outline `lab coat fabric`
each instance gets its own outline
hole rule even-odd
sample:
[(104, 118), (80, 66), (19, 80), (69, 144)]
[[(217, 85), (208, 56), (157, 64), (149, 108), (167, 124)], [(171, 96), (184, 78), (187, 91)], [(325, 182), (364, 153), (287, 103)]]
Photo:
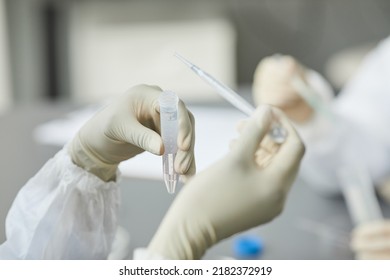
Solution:
[[(337, 194), (341, 192), (339, 172), (343, 167), (348, 166), (357, 170), (362, 167), (367, 170), (374, 184), (378, 184), (390, 175), (390, 131), (389, 127), (390, 117), (390, 38), (386, 38), (366, 56), (356, 74), (348, 83), (338, 96), (328, 103), (329, 108), (335, 117), (332, 121), (318, 113), (306, 124), (302, 126), (297, 125), (297, 129), (300, 131), (307, 148), (305, 157), (302, 163), (302, 177), (313, 187), (326, 194)], [(309, 80), (309, 84), (313, 82)]]
[(37, 174), (28, 181), (19, 192), (6, 218), (6, 240), (0, 247), (0, 259), (106, 259), (110, 252), (117, 225), (117, 215), (119, 204), (119, 189), (116, 182), (104, 182), (92, 174), (73, 164), (65, 147), (44, 165)]

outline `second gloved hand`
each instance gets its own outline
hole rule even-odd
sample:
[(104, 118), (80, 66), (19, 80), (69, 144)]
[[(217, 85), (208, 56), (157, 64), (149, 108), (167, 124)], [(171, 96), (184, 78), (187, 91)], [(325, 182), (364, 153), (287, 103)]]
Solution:
[[(160, 119), (158, 98), (161, 92), (160, 88), (153, 86), (140, 85), (132, 88), (117, 98), (109, 105), (103, 108), (82, 127), (69, 146), (69, 152), (73, 161), (79, 166), (96, 175), (105, 181), (114, 180), (119, 163), (145, 151), (158, 155), (162, 154), (164, 150), (162, 139), (160, 135)], [(183, 174), (185, 178), (195, 173), (194, 145), (195, 137), (194, 119), (192, 115), (186, 108), (183, 102), (179, 100), (179, 130), (177, 142), (178, 150), (175, 160), (175, 169), (179, 174)]]
[(213, 165), (190, 180), (175, 199), (148, 248), (150, 254), (157, 254), (169, 259), (199, 259), (207, 249), (217, 242), (232, 235), (270, 221), (282, 211), (288, 191), (297, 173), (304, 151), (304, 147), (300, 139), (291, 125), (283, 114), (278, 115), (279, 122), (288, 130), (288, 136), (285, 142), (275, 151), (270, 162), (265, 166), (259, 166), (256, 159), (256, 155), (266, 134), (269, 129), (274, 113), (268, 105), (257, 109), (257, 111), (246, 124), (245, 128), (229, 154)]

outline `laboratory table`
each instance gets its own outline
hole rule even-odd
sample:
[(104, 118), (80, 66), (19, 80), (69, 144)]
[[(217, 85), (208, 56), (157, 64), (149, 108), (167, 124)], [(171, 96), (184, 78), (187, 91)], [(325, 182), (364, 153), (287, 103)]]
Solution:
[[(298, 179), (292, 188), (283, 212), (280, 216), (269, 223), (239, 235), (254, 235), (261, 238), (264, 243), (264, 251), (260, 259), (352, 259), (353, 255), (348, 248), (348, 239), (352, 225), (343, 198), (330, 198), (322, 197), (303, 182)], [(0, 150), (1, 154), (0, 167), (0, 222), (1, 226), (0, 235), (0, 242), (5, 241), (4, 226), (5, 216), (17, 192), (31, 176), (35, 174), (44, 163), (61, 148), (39, 144), (34, 140), (32, 134), (35, 127), (42, 123), (61, 116), (77, 108), (68, 104), (37, 103), (39, 104), (19, 106), (0, 116)], [(123, 178), (120, 184), (122, 199), (120, 211), (120, 224), (129, 231), (131, 238), (131, 249), (147, 245), (175, 196), (167, 193), (161, 181), (130, 178)], [(240, 236), (234, 236), (219, 243), (209, 250), (205, 256), (206, 259), (227, 259), (234, 258), (233, 243)], [(381, 202), (382, 209), (388, 218), (390, 212), (390, 207)]]

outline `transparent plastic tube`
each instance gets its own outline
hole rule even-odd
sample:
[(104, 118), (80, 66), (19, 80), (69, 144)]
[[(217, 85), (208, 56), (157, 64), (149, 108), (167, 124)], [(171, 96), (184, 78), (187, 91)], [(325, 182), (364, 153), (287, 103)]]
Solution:
[(175, 191), (179, 176), (175, 171), (174, 167), (174, 163), (177, 151), (178, 122), (178, 103), (179, 99), (175, 93), (171, 91), (165, 91), (161, 93), (159, 98), (160, 112), (161, 130), (161, 134), (163, 141), (164, 145), (163, 164), (163, 177), (168, 193), (173, 194)]

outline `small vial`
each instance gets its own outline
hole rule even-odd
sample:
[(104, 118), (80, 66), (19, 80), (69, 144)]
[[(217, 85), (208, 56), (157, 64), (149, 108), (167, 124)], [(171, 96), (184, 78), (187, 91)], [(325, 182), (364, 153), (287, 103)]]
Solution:
[(159, 98), (160, 111), (161, 133), (164, 145), (163, 164), (163, 177), (168, 193), (173, 194), (175, 190), (179, 177), (179, 175), (175, 172), (174, 167), (174, 163), (177, 151), (178, 123), (178, 104), (179, 98), (174, 92), (170, 91), (163, 91)]

